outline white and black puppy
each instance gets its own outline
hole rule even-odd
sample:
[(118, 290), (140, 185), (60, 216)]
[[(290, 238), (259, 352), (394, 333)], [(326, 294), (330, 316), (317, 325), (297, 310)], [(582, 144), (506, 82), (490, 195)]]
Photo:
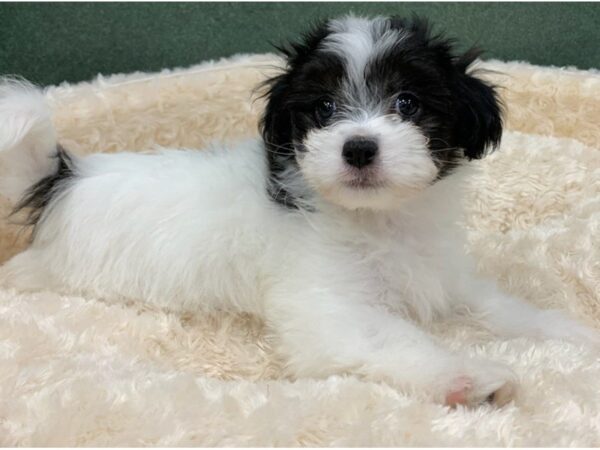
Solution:
[(464, 239), (456, 222), (460, 213), (461, 160), (478, 158), (499, 142), (503, 125), (495, 89), (467, 71), (476, 54), (455, 55), (449, 41), (431, 35), (426, 25), (418, 20), (348, 17), (323, 23), (300, 42), (283, 49), (288, 66), (267, 83), (267, 106), (261, 123), (262, 138), (231, 147), (217, 146), (201, 151), (167, 150), (154, 153), (95, 154), (82, 159), (59, 148), (42, 93), (30, 87), (6, 80), (0, 89), (0, 190), (28, 212), (34, 231), (32, 245), (1, 268), (5, 281), (19, 288), (67, 291), (115, 299), (138, 299), (176, 311), (242, 311), (261, 315), (271, 328), (292, 376), (319, 376), (347, 372), (405, 388), (426, 390), (434, 400), (451, 404), (505, 403), (515, 394), (516, 376), (503, 365), (450, 352), (416, 325), (447, 314), (462, 304), (475, 313), (489, 329), (502, 335), (598, 341), (595, 332), (555, 311), (542, 311), (498, 291), (494, 283), (477, 277), (473, 262), (464, 254)]

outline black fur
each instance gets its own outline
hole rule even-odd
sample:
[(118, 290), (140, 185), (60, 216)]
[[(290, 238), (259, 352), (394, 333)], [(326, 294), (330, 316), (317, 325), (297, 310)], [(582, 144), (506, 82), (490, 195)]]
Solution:
[[(403, 30), (403, 38), (385, 52), (372, 60), (365, 70), (365, 84), (359, 88), (378, 102), (391, 102), (390, 98), (401, 90), (416, 94), (422, 105), (418, 114), (408, 119), (420, 128), (429, 141), (432, 158), (438, 167), (440, 177), (450, 172), (464, 157), (471, 159), (482, 157), (486, 149), (496, 146), (500, 140), (502, 132), (501, 106), (494, 88), (469, 73), (467, 69), (480, 53), (474, 49), (462, 55), (455, 55), (453, 41), (432, 33), (431, 28), (425, 20), (415, 17), (409, 20), (393, 17), (387, 20), (386, 29)], [(324, 52), (320, 45), (331, 32), (329, 22), (321, 22), (302, 41), (279, 49), (287, 59), (287, 66), (285, 70), (265, 83), (267, 103), (260, 125), (267, 152), (270, 174), (270, 194), (275, 201), (287, 206), (295, 206), (294, 196), (276, 184), (279, 177), (286, 169), (297, 167), (296, 153), (304, 151), (302, 141), (310, 129), (322, 126), (315, 118), (315, 104), (325, 96), (335, 98), (340, 112), (359, 106), (351, 104), (352, 95), (341, 98), (339, 90), (346, 73), (343, 61), (336, 55)]]
[(493, 87), (474, 76), (465, 74), (467, 68), (482, 52), (477, 49), (472, 49), (459, 58), (456, 65), (462, 73), (456, 84), (457, 97), (459, 101), (457, 111), (456, 138), (460, 147), (464, 149), (465, 156), (471, 159), (481, 158), (486, 148), (494, 148), (500, 143), (503, 128), (502, 117), (502, 105), (496, 91)]
[[(293, 42), (277, 48), (287, 60), (287, 67), (284, 72), (266, 81), (263, 86), (267, 88), (264, 96), (268, 99), (265, 111), (260, 123), (260, 127), (267, 154), (271, 181), (277, 181), (278, 175), (290, 165), (296, 165), (294, 138), (305, 133), (312, 124), (298, 116), (298, 112), (304, 112), (305, 108), (302, 101), (310, 96), (312, 91), (321, 92), (322, 86), (301, 82), (309, 77), (303, 76), (303, 71), (310, 73), (322, 69), (319, 77), (314, 77), (318, 82), (323, 81), (321, 77), (331, 70), (329, 78), (331, 82), (335, 82), (335, 78), (340, 76), (343, 69), (340, 61), (336, 63), (331, 60), (315, 59), (313, 56), (321, 42), (329, 33), (325, 22), (320, 22), (308, 33), (304, 35), (301, 42)], [(278, 202), (286, 206), (295, 207), (294, 199), (287, 190), (279, 188), (276, 183), (269, 183), (269, 194)]]
[(27, 214), (25, 224), (33, 227), (35, 235), (36, 228), (42, 217), (46, 209), (54, 198), (64, 190), (75, 175), (73, 168), (73, 161), (69, 154), (58, 144), (57, 151), (54, 157), (58, 159), (58, 165), (54, 173), (45, 177), (30, 187), (25, 193), (18, 203), (14, 207), (12, 214), (15, 214), (22, 210), (27, 210)]

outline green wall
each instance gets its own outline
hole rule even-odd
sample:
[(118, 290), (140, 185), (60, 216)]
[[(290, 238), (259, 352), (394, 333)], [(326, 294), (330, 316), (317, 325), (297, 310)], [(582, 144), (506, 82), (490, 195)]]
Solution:
[(0, 73), (21, 75), (40, 84), (52, 84), (90, 79), (97, 74), (157, 70), (162, 68), (192, 65), (203, 60), (240, 53), (269, 52), (270, 44), (295, 36), (314, 20), (349, 12), (373, 14), (409, 14), (415, 12), (429, 17), (439, 30), (446, 30), (464, 45), (478, 44), (487, 50), (486, 57), (507, 60), (525, 60), (536, 64), (561, 66), (572, 65), (582, 68), (600, 67), (600, 3), (372, 3), (0, 3)]

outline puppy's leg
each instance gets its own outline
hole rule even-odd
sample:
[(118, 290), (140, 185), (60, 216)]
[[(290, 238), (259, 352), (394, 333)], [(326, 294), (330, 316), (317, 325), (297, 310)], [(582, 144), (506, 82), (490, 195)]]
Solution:
[(437, 401), (450, 405), (461, 404), (475, 405), (489, 400), (501, 405), (513, 398), (516, 387), (514, 374), (508, 367), (488, 361), (477, 360), (454, 354), (436, 344), (431, 337), (410, 323), (368, 304), (356, 302), (355, 299), (337, 296), (323, 290), (305, 288), (301, 291), (288, 290), (270, 301), (267, 311), (267, 322), (278, 335), (279, 349), (287, 358), (290, 371), (297, 376), (325, 376), (342, 372), (353, 372), (372, 380), (383, 381), (409, 389), (425, 390)]
[(472, 312), (474, 312), (481, 317), (481, 323), (493, 332), (503, 335), (514, 337), (524, 336), (529, 337), (551, 339), (563, 339), (578, 342), (582, 341), (600, 344), (600, 334), (595, 330), (569, 317), (565, 312), (557, 310), (541, 310), (530, 304), (503, 293), (498, 290), (494, 283), (480, 280), (471, 283), (471, 287), (468, 292), (462, 292), (462, 299)]

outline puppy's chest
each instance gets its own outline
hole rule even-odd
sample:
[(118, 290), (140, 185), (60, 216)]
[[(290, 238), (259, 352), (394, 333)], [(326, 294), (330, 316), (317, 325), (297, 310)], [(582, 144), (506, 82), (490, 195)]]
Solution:
[(439, 312), (447, 310), (448, 306), (447, 297), (443, 284), (443, 277), (441, 272), (443, 264), (443, 257), (435, 242), (429, 240), (422, 236), (407, 235), (397, 232), (386, 236), (378, 236), (365, 243), (356, 247), (355, 251), (360, 255), (361, 269), (368, 272), (369, 288), (372, 292), (371, 301), (389, 309), (422, 321), (429, 321)]

